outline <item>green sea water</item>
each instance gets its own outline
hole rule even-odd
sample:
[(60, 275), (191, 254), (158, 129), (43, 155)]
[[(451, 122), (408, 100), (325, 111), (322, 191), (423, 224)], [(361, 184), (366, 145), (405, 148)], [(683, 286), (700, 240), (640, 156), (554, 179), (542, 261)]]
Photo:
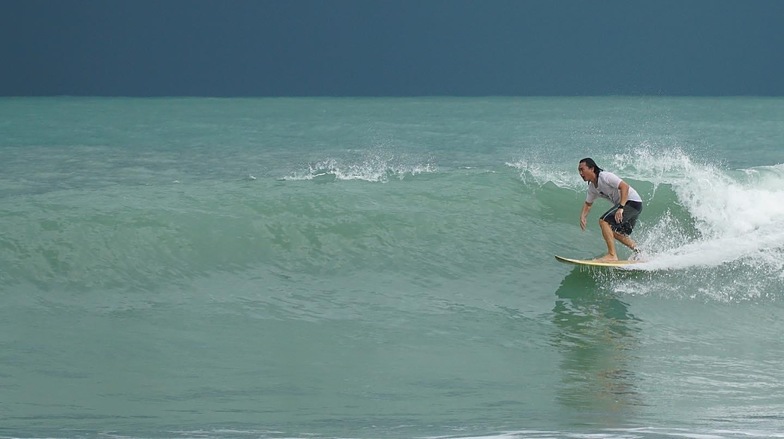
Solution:
[[(538, 98), (98, 99), (92, 98), (0, 98), (0, 438), (419, 438), (450, 437), (523, 438), (784, 437), (784, 322), (784, 98), (670, 98), (662, 97)], [(575, 169), (588, 156), (635, 187), (646, 203), (634, 235), (649, 260), (634, 271), (587, 270), (556, 262), (553, 255), (589, 258), (605, 253), (597, 216), (607, 208), (598, 201), (584, 233), (578, 223), (586, 188)]]

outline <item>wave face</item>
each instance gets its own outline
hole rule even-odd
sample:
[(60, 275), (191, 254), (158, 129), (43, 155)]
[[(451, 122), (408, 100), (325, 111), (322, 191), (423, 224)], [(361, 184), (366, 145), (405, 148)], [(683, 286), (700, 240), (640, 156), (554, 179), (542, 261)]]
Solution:
[[(760, 99), (547, 98), (403, 99), (59, 99), (0, 99), (0, 347), (0, 386), (3, 390), (1, 437), (468, 437), (774, 437), (784, 430), (780, 339), (784, 273), (784, 157), (781, 101)], [(631, 183), (646, 201), (634, 236), (648, 258), (636, 271), (584, 270), (555, 262), (553, 255), (589, 258), (605, 253), (597, 219), (610, 204), (597, 200), (585, 232), (578, 225), (586, 188), (575, 168), (586, 155)]]

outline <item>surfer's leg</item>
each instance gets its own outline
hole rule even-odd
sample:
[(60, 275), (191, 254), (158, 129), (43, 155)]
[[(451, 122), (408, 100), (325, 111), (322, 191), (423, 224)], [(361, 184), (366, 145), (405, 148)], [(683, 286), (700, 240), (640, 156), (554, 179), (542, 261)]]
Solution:
[(626, 209), (629, 212), (624, 212), (624, 220), (620, 223), (616, 222), (615, 215), (618, 209), (617, 205), (605, 212), (600, 218), (600, 224), (602, 228), (603, 237), (607, 243), (608, 249), (608, 254), (600, 259), (617, 260), (617, 255), (615, 249), (614, 241), (617, 240), (631, 249), (636, 251), (636, 243), (629, 236), (636, 225), (636, 221), (640, 211), (629, 202)]
[(601, 261), (614, 261), (618, 260), (615, 247), (615, 238), (614, 233), (610, 224), (603, 220), (599, 220), (600, 226), (602, 231), (602, 235), (605, 241), (607, 246), (608, 252), (605, 256), (595, 259)]
[(618, 241), (622, 243), (633, 251), (632, 255), (629, 258), (629, 260), (641, 260), (642, 256), (640, 250), (637, 246), (635, 241), (633, 240), (627, 235), (622, 234), (618, 232), (614, 232), (614, 236)]
[(622, 243), (629, 248), (633, 250), (637, 249), (636, 248), (636, 244), (634, 240), (633, 240), (627, 235), (622, 234), (616, 231), (613, 232), (615, 239)]

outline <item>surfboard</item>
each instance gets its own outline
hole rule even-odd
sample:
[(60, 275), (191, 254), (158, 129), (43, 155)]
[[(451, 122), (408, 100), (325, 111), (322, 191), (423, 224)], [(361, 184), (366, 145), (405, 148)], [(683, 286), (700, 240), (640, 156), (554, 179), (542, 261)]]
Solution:
[(593, 267), (616, 268), (631, 265), (638, 263), (638, 261), (623, 260), (613, 261), (604, 261), (588, 260), (567, 258), (555, 255), (556, 260), (561, 262), (583, 266)]

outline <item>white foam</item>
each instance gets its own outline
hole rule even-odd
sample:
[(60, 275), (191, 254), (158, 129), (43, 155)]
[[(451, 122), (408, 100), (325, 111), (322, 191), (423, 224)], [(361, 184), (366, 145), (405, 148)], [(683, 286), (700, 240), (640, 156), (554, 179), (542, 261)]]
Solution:
[(576, 190), (584, 190), (586, 183), (578, 176), (576, 164), (573, 171), (568, 172), (560, 165), (557, 166), (543, 162), (520, 159), (520, 160), (504, 163), (508, 166), (516, 169), (520, 171), (519, 177), (525, 184), (534, 184), (543, 185), (549, 182), (554, 184), (560, 188)]
[(612, 165), (628, 178), (650, 181), (655, 185), (666, 184), (671, 186), (680, 204), (690, 215), (698, 234), (690, 236), (685, 225), (677, 223), (669, 213), (641, 231), (642, 244), (652, 255), (652, 261), (638, 267), (651, 269), (701, 267), (715, 267), (745, 259), (754, 264), (780, 264), (773, 255), (784, 249), (784, 164), (740, 170), (730, 170), (716, 163), (698, 162), (678, 148), (661, 150), (642, 145), (630, 153), (615, 155)]
[(774, 256), (781, 250), (784, 243), (784, 232), (761, 236), (737, 236), (703, 240), (697, 240), (672, 249), (661, 252), (651, 257), (650, 261), (637, 265), (635, 269), (649, 270), (680, 269), (694, 267), (718, 267), (722, 265), (738, 261), (747, 260), (752, 264), (781, 267), (782, 261)]
[(309, 164), (307, 171), (293, 174), (283, 180), (311, 180), (323, 177), (332, 177), (336, 180), (348, 181), (353, 180), (360, 180), (372, 182), (387, 182), (391, 178), (402, 180), (407, 176), (413, 176), (425, 173), (437, 173), (438, 167), (428, 162), (424, 163), (408, 164), (403, 163), (398, 159), (381, 155), (374, 155), (359, 161), (343, 161), (332, 158)]

